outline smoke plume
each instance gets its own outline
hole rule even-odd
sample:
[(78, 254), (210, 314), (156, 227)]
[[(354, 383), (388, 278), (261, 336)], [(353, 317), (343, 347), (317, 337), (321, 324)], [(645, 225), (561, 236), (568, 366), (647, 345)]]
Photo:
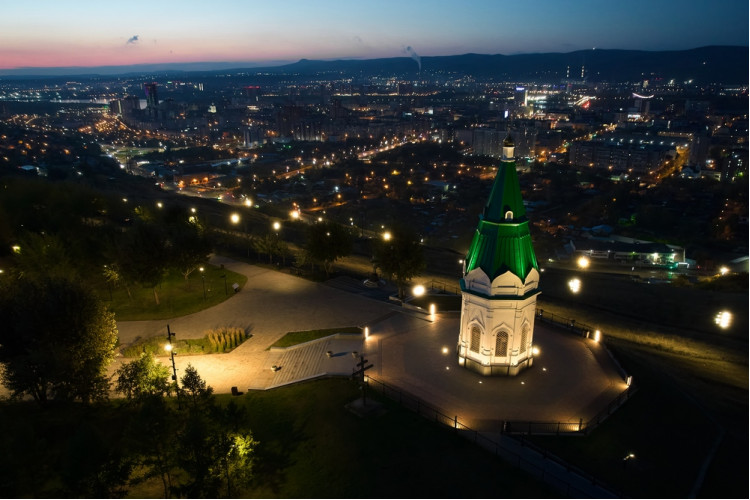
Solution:
[(402, 50), (417, 62), (419, 71), (421, 71), (421, 58), (415, 51), (411, 46), (407, 46)]

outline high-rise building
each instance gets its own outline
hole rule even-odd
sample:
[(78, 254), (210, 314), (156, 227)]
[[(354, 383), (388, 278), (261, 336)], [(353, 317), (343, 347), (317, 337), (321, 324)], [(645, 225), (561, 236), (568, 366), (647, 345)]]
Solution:
[(146, 107), (147, 113), (149, 117), (154, 119), (158, 118), (159, 101), (158, 97), (157, 86), (157, 82), (153, 82), (144, 84), (144, 88), (146, 96)]

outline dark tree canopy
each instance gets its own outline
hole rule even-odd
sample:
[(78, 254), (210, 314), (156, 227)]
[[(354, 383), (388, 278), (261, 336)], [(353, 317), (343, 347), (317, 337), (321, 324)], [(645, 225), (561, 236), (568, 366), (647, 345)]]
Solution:
[(399, 297), (404, 298), (406, 283), (414, 277), (419, 275), (426, 265), (422, 246), (415, 233), (404, 226), (398, 224), (390, 232), (390, 238), (377, 240), (373, 248), (376, 264), (385, 275), (395, 280), (399, 291)]
[(337, 259), (349, 255), (352, 250), (353, 242), (352, 237), (346, 228), (335, 222), (323, 222), (309, 225), (307, 229), (307, 237), (305, 245), (305, 252), (310, 260), (322, 264), (327, 275), (330, 273), (332, 265)]
[(0, 315), (3, 319), (3, 327), (0, 331), (0, 360), (5, 364), (2, 376), (3, 383), (17, 396), (29, 395), (41, 403), (51, 399), (91, 401), (106, 399), (109, 388), (106, 370), (114, 355), (117, 338), (117, 331), (114, 316), (99, 299), (97, 295), (78, 281), (63, 277), (56, 277), (33, 279), (8, 276), (0, 286)]

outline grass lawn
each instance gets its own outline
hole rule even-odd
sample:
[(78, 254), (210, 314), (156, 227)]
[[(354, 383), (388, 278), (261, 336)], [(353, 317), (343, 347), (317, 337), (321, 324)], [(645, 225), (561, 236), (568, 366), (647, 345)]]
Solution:
[(159, 305), (155, 301), (153, 289), (136, 286), (130, 287), (132, 298), (128, 294), (124, 286), (119, 286), (111, 290), (111, 296), (106, 285), (99, 286), (101, 296), (110, 306), (118, 321), (128, 321), (165, 319), (187, 315), (218, 304), (231, 297), (234, 293), (232, 286), (235, 282), (242, 288), (248, 279), (243, 275), (216, 266), (206, 265), (203, 275), (196, 270), (187, 281), (180, 273), (170, 272), (156, 289), (159, 299)]
[(356, 383), (341, 379), (327, 379), (265, 391), (251, 391), (242, 398), (247, 405), (251, 428), (259, 441), (257, 479), (245, 497), (282, 498), (537, 498), (558, 496), (557, 492), (537, 483), (526, 475), (445, 428), (432, 423), (385, 399), (386, 414), (362, 419), (345, 409), (344, 405), (360, 396)]
[(339, 333), (362, 334), (362, 329), (357, 326), (351, 326), (349, 327), (344, 327), (325, 329), (313, 330), (290, 332), (286, 334), (269, 347), (278, 347), (283, 348), (315, 340)]

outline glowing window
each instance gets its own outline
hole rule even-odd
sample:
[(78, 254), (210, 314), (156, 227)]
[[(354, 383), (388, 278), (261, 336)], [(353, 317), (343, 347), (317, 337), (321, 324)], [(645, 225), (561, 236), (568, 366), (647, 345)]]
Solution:
[(528, 332), (529, 330), (528, 325), (524, 325), (522, 329), (521, 335), (521, 339), (520, 352), (522, 353), (526, 351), (528, 342)]
[(471, 335), (470, 350), (477, 353), (479, 352), (480, 345), (481, 333), (479, 327), (475, 326), (471, 328)]
[(495, 356), (499, 356), (503, 357), (507, 356), (508, 342), (508, 334), (505, 330), (498, 332), (496, 339), (495, 350)]
[(512, 220), (513, 218), (513, 212), (511, 211), (507, 211), (505, 214), (505, 220)]

